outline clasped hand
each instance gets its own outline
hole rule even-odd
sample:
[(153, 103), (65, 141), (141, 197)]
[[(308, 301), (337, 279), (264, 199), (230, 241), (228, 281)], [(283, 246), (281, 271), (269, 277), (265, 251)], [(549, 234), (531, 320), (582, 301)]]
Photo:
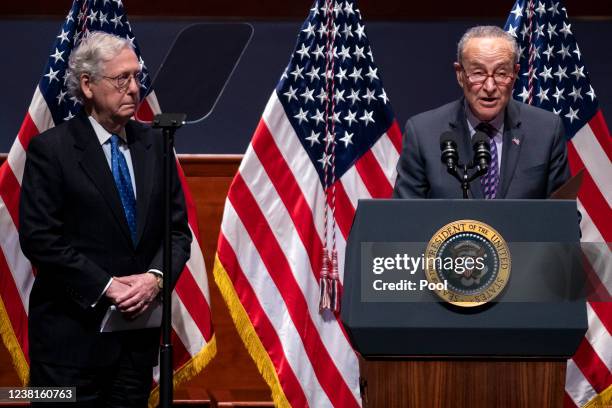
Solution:
[(107, 290), (106, 295), (128, 319), (134, 319), (146, 311), (156, 297), (159, 291), (156, 278), (152, 273), (142, 273), (127, 276), (117, 277), (113, 277), (111, 284)]

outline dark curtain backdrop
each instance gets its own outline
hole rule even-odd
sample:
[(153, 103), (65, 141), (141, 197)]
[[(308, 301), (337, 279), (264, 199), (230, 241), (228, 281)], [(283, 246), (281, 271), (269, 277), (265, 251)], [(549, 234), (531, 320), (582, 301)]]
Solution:
[[(413, 114), (436, 107), (461, 95), (452, 69), (457, 41), (467, 27), (482, 23), (503, 25), (505, 19), (422, 22), (369, 22), (366, 14), (366, 32), (370, 39), (375, 60), (400, 126)], [(178, 131), (176, 144), (178, 153), (244, 153), (267, 101), (287, 63), (302, 21), (280, 22), (253, 21), (254, 34), (251, 42), (213, 113), (206, 121)], [(2, 50), (3, 57), (0, 66), (4, 95), (0, 102), (0, 152), (8, 152), (30, 102), (35, 86), (41, 75), (53, 41), (59, 30), (61, 17), (50, 18), (10, 19), (0, 20), (0, 38), (4, 39)], [(612, 38), (612, 21), (603, 19), (577, 19), (572, 22), (572, 29), (577, 39), (607, 122), (612, 127), (612, 54), (609, 49)], [(142, 55), (152, 72), (156, 71), (176, 35), (183, 27), (203, 20), (171, 19), (160, 20), (131, 18), (133, 28), (142, 49)], [(193, 63), (215, 57), (193, 47)]]

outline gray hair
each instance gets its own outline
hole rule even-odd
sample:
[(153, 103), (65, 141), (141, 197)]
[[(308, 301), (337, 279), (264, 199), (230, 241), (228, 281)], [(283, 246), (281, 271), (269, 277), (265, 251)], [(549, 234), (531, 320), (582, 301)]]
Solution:
[(506, 40), (510, 44), (513, 51), (515, 64), (519, 62), (520, 53), (518, 45), (514, 37), (498, 26), (476, 26), (467, 30), (463, 35), (457, 45), (457, 62), (462, 63), (462, 57), (465, 46), (470, 39), (477, 38), (501, 38)]
[(125, 48), (133, 49), (132, 43), (128, 40), (118, 36), (99, 31), (94, 31), (89, 33), (86, 37), (83, 37), (78, 45), (72, 52), (69, 58), (65, 82), (68, 94), (83, 102), (83, 95), (80, 84), (80, 79), (83, 74), (89, 75), (94, 81), (101, 78), (105, 63), (117, 56)]

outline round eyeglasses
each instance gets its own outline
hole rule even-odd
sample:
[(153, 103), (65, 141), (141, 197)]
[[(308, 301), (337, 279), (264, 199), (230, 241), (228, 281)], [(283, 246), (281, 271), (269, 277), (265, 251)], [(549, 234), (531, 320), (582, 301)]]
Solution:
[(113, 77), (103, 76), (103, 78), (109, 80), (119, 91), (123, 92), (127, 90), (133, 78), (136, 82), (139, 87), (144, 77), (142, 72), (140, 71), (134, 73), (123, 73)]
[(488, 74), (484, 72), (479, 71), (468, 73), (462, 65), (462, 68), (465, 73), (469, 83), (472, 85), (481, 85), (485, 83), (489, 77), (493, 78), (496, 85), (507, 85), (511, 83), (514, 77), (514, 72), (500, 71), (495, 72), (492, 74)]

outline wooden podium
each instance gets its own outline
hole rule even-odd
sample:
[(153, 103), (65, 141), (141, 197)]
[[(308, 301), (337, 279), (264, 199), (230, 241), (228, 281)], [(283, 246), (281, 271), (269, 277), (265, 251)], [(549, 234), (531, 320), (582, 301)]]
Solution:
[(401, 359), (360, 359), (363, 404), (364, 408), (385, 407), (420, 408), (491, 408), (496, 407), (513, 408), (557, 408), (563, 406), (566, 360), (562, 359), (438, 359), (434, 358), (426, 359), (417, 357)]
[[(361, 390), (365, 407), (466, 408), (548, 408), (563, 407), (566, 361), (573, 355), (584, 335), (587, 325), (581, 265), (572, 249), (564, 253), (563, 248), (576, 248), (579, 242), (576, 202), (538, 200), (363, 200), (359, 204), (347, 245), (341, 315), (343, 322), (354, 348), (361, 354), (360, 363)], [(512, 257), (512, 268), (507, 285), (494, 301), (475, 307), (461, 307), (444, 302), (432, 292), (404, 291), (389, 298), (373, 298), (372, 283), (376, 279), (418, 279), (426, 277), (424, 271), (408, 274), (397, 265), (374, 271), (375, 260), (396, 255), (419, 256), (422, 250), (412, 253), (421, 244), (426, 245), (442, 227), (458, 220), (476, 220), (494, 229), (508, 242), (517, 244), (508, 246)], [(545, 252), (551, 248), (558, 248), (556, 252)]]

